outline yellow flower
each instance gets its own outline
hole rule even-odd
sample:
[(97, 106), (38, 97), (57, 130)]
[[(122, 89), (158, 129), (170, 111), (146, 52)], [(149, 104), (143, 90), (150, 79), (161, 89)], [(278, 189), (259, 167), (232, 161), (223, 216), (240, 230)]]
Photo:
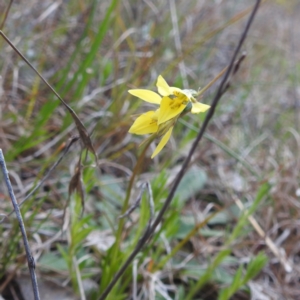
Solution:
[(157, 86), (159, 94), (149, 90), (141, 89), (137, 89), (129, 90), (128, 92), (133, 95), (147, 102), (155, 104), (160, 104), (160, 111), (158, 115), (158, 125), (159, 125), (181, 114), (187, 106), (188, 104), (192, 105), (191, 109), (191, 113), (198, 114), (198, 113), (207, 111), (211, 106), (197, 102), (195, 98), (199, 94), (193, 90), (183, 90), (176, 87), (170, 87), (161, 75), (158, 75)]
[(162, 137), (154, 152), (151, 157), (152, 158), (156, 156), (163, 148), (171, 137), (173, 128), (177, 120), (184, 111), (190, 111), (193, 113), (197, 113), (204, 112), (210, 108), (210, 106), (197, 102), (195, 98), (199, 94), (193, 90), (184, 90), (174, 87), (170, 87), (160, 74), (157, 81), (158, 94), (152, 91), (143, 89), (135, 89), (127, 91), (131, 94), (149, 103), (160, 105), (159, 109), (155, 111), (149, 111), (138, 117), (130, 128), (128, 132), (140, 135), (148, 134), (152, 134), (150, 138), (158, 137)]

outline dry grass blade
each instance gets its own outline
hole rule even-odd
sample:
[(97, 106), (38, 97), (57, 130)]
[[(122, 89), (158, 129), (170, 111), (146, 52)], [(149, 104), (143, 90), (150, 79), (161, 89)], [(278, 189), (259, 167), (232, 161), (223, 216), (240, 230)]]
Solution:
[(84, 193), (82, 183), (81, 175), (82, 176), (81, 156), (78, 161), (77, 165), (75, 169), (75, 173), (72, 177), (69, 184), (69, 190), (68, 188), (69, 194), (69, 198), (76, 190), (79, 195), (81, 199), (82, 207), (82, 215), (84, 211)]

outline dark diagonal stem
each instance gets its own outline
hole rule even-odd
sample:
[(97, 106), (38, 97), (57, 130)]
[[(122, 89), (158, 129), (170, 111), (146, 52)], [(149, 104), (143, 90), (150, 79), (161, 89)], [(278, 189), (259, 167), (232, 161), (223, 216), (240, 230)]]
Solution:
[(35, 272), (35, 262), (33, 256), (32, 256), (29, 244), (27, 237), (25, 228), (20, 209), (15, 197), (10, 180), (8, 175), (8, 171), (6, 167), (5, 160), (2, 151), (2, 149), (0, 149), (0, 164), (4, 178), (5, 183), (6, 185), (14, 208), (21, 232), (26, 253), (31, 279), (33, 289), (34, 299), (36, 300), (40, 300), (38, 287), (37, 280)]

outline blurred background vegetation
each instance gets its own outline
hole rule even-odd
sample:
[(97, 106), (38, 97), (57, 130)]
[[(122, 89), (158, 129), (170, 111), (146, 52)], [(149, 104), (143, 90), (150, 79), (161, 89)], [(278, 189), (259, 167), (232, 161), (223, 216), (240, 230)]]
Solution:
[[(170, 85), (197, 90), (213, 79), (229, 62), (254, 1), (239, 0), (191, 1), (124, 0), (64, 1), (13, 1), (2, 30), (12, 42), (45, 77), (52, 86), (76, 112), (90, 134), (100, 164), (97, 168), (93, 155), (87, 154), (80, 142), (75, 144), (39, 190), (24, 203), (22, 211), (36, 263), (42, 299), (98, 299), (138, 241), (149, 220), (148, 198), (146, 192), (139, 207), (126, 219), (119, 219), (128, 190), (128, 183), (141, 151), (138, 146), (143, 138), (129, 134), (128, 130), (137, 114), (148, 110), (151, 106), (128, 94), (127, 89), (144, 88), (156, 91), (155, 82), (161, 73)], [(173, 201), (158, 230), (110, 294), (109, 299), (296, 299), (299, 295), (299, 173), (300, 162), (299, 107), (300, 33), (297, 29), (300, 6), (297, 0), (283, 1), (264, 1), (259, 11), (243, 48), (247, 56), (229, 90), (223, 97)], [(0, 144), (5, 156), (17, 198), (20, 202), (43, 177), (60, 156), (70, 137), (78, 133), (69, 113), (39, 78), (1, 37), (0, 46)], [(187, 115), (177, 124), (170, 141), (156, 159), (150, 160), (154, 145), (147, 152), (140, 173), (131, 189), (130, 206), (137, 199), (143, 182), (150, 181), (156, 213), (160, 210), (170, 187), (206, 115)], [(26, 261), (18, 225), (12, 215), (0, 224), (0, 294), (6, 299), (32, 299)], [(83, 198), (79, 188), (70, 196), (69, 187), (80, 158)], [(8, 214), (12, 208), (4, 184), (1, 180), (0, 199), (0, 214)], [(217, 83), (203, 96), (202, 102), (209, 105), (216, 89)], [(4, 20), (9, 1), (0, 0), (0, 20)]]

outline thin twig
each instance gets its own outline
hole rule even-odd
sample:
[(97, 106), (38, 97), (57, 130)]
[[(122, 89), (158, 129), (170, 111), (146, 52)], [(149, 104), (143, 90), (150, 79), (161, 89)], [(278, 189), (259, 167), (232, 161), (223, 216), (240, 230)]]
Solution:
[(33, 289), (34, 297), (35, 300), (40, 300), (38, 287), (37, 280), (35, 272), (35, 262), (33, 256), (32, 256), (29, 244), (27, 237), (25, 228), (20, 209), (15, 197), (10, 180), (8, 175), (8, 171), (6, 167), (5, 160), (2, 151), (2, 149), (0, 149), (0, 163), (6, 185), (17, 217), (22, 236), (29, 268), (31, 279)]
[(213, 116), (216, 108), (224, 92), (224, 88), (225, 88), (229, 78), (232, 73), (233, 68), (239, 52), (245, 40), (250, 27), (253, 21), (261, 1), (262, 0), (257, 0), (243, 32), (231, 60), (228, 68), (217, 91), (212, 103), (210, 110), (209, 110), (201, 128), (181, 168), (176, 177), (175, 181), (163, 206), (150, 229), (139, 241), (136, 247), (119, 270), (114, 277), (103, 293), (98, 300), (104, 300), (112, 289), (118, 280), (123, 274), (137, 254), (138, 254), (149, 238), (153, 233), (158, 225), (161, 221), (173, 198), (175, 194), (177, 188), (184, 175), (192, 156), (204, 134), (209, 122)]

